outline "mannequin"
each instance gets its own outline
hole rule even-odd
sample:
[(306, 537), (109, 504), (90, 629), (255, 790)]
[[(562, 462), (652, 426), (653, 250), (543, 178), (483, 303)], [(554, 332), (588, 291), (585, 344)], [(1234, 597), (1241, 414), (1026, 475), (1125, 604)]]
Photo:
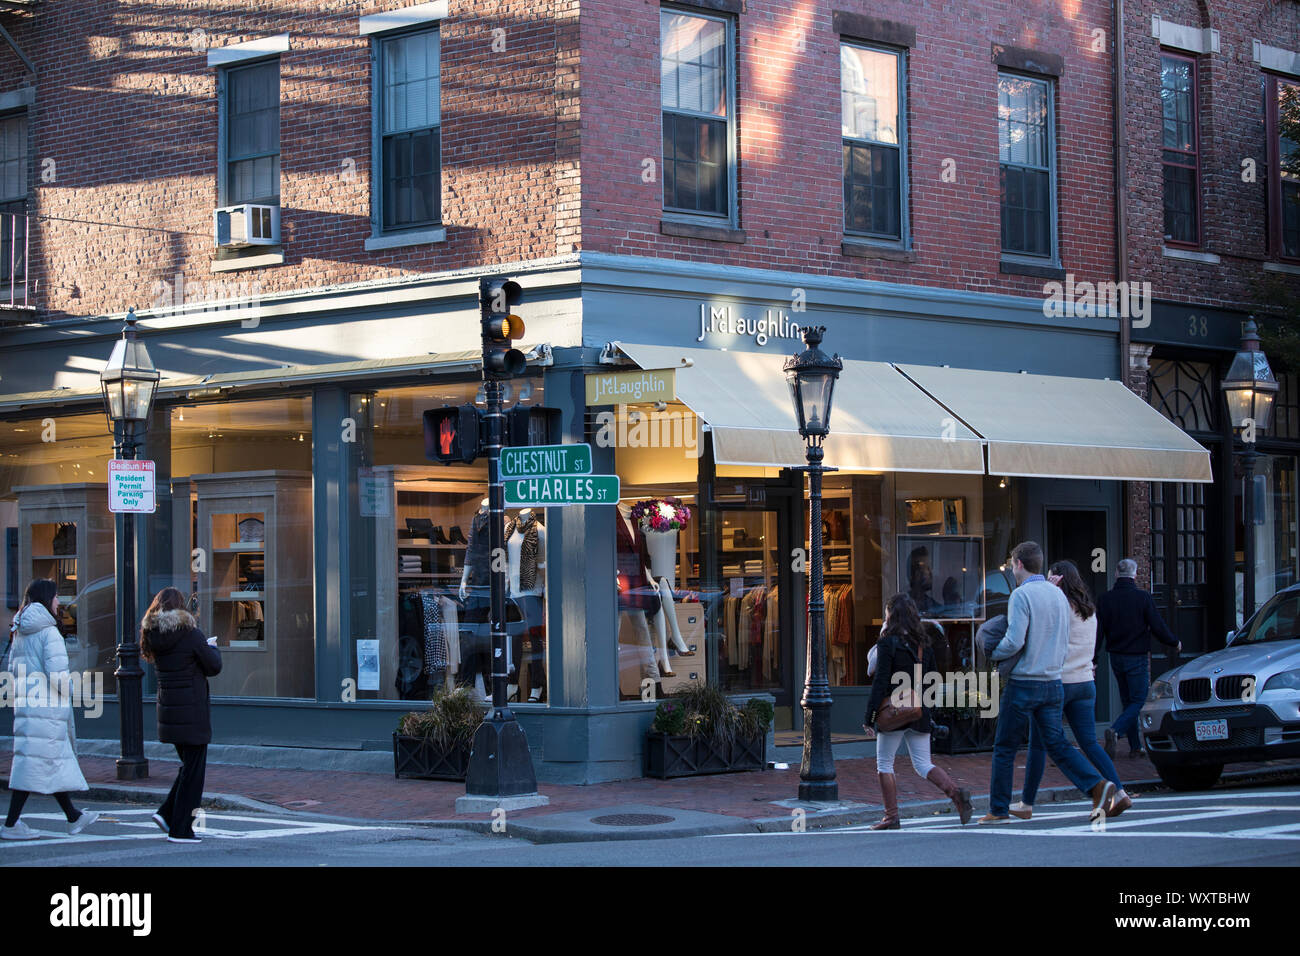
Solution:
[(669, 665), (665, 634), (660, 615), (656, 626), (660, 639), (658, 652), (652, 642), (649, 627), (649, 619), (661, 614), (662, 604), (659, 589), (652, 584), (653, 578), (649, 571), (644, 539), (632, 518), (630, 506), (619, 503), (616, 524), (617, 539), (616, 560), (616, 581), (621, 624), (626, 613), (635, 634), (635, 643), (644, 650), (641, 665), (642, 677), (658, 681), (661, 676), (675, 676)]
[[(489, 500), (484, 497), (471, 521), (458, 595), (465, 608), (464, 623), (482, 625), (490, 619), (490, 600), (488, 596), (490, 585)], [(491, 700), (491, 690), (485, 687), (484, 675), (490, 673), (489, 666), (490, 656), (480, 640), (471, 645), (464, 657), (466, 674), (473, 674), (476, 691), (486, 700)]]
[[(523, 616), (526, 629), (536, 634), (544, 634), (544, 592), (546, 543), (545, 530), (538, 515), (530, 507), (507, 519), (505, 530), (507, 546), (507, 581), (509, 597), (513, 599)], [(541, 657), (543, 650), (533, 645), (531, 659), (528, 663), (531, 688), (529, 702), (540, 702), (545, 677)], [(521, 663), (523, 634), (520, 630), (510, 643), (513, 653), (512, 672)], [(509, 686), (509, 696), (514, 697), (518, 689), (517, 683)]]

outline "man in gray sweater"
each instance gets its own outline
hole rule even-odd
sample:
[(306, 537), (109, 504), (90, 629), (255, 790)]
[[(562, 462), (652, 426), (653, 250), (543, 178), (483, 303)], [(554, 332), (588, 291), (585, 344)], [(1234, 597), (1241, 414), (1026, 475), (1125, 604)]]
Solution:
[(1092, 798), (1094, 819), (1099, 811), (1108, 815), (1115, 791), (1114, 784), (1102, 778), (1077, 749), (1068, 743), (1062, 728), (1063, 689), (1061, 674), (1067, 650), (1071, 609), (1063, 592), (1043, 577), (1044, 554), (1039, 544), (1024, 541), (1013, 549), (1009, 564), (1018, 584), (1009, 601), (1007, 633), (990, 655), (994, 662), (1019, 654), (1001, 701), (994, 746), (989, 813), (978, 822), (985, 825), (1011, 822), (1010, 807), (1016, 752), (1026, 741), (1030, 721), (1053, 761), (1081, 792)]

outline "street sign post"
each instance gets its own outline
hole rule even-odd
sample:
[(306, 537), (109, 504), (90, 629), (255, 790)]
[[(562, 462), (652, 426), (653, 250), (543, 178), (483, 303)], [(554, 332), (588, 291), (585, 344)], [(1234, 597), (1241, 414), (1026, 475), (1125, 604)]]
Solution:
[(585, 443), (510, 447), (501, 449), (500, 475), (505, 480), (557, 476), (590, 475), (592, 468), (592, 454), (590, 445)]
[(585, 505), (615, 505), (619, 502), (620, 483), (618, 475), (562, 475), (512, 479), (504, 481), (506, 507), (555, 507)]
[(138, 513), (151, 514), (156, 512), (155, 464), (152, 460), (112, 459), (108, 464), (109, 510), (113, 513)]

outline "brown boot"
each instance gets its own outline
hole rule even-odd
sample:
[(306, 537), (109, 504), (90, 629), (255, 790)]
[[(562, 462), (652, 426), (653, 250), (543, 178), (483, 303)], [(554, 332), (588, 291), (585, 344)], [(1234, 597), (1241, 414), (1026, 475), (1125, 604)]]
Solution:
[(962, 825), (968, 824), (973, 812), (973, 806), (969, 790), (957, 788), (945, 771), (935, 765), (927, 775), (927, 779), (951, 799), (958, 812)]
[(877, 773), (880, 785), (885, 813), (880, 822), (872, 826), (871, 830), (901, 829), (898, 814), (896, 776), (892, 773)]

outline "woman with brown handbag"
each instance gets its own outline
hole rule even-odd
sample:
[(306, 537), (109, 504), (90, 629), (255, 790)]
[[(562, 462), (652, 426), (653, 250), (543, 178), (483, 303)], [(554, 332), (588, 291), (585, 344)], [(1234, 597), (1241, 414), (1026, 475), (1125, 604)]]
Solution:
[(918, 664), (921, 675), (936, 671), (935, 656), (924, 631), (916, 604), (909, 595), (900, 592), (889, 599), (877, 647), (877, 663), (864, 728), (874, 723), (876, 732), (876, 759), (885, 815), (871, 830), (900, 829), (894, 760), (900, 746), (905, 742), (914, 770), (932, 783), (953, 801), (963, 825), (969, 821), (973, 809), (969, 790), (957, 788), (945, 771), (933, 764), (930, 757), (931, 735), (930, 709), (924, 706), (917, 680)]

